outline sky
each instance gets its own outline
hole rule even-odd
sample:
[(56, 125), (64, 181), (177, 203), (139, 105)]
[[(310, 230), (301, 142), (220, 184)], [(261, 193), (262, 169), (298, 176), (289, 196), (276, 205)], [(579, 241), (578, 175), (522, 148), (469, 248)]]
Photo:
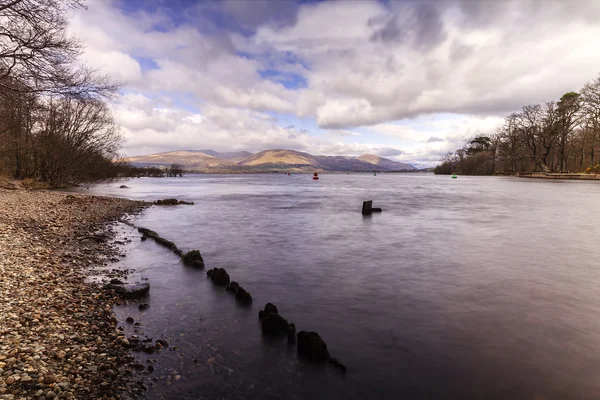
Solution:
[(122, 84), (119, 98), (110, 106), (125, 138), (123, 155), (131, 156), (183, 149), (256, 152), (274, 148), (304, 151), (312, 154), (353, 156), (370, 153), (422, 167), (435, 166), (442, 155), (457, 148), (476, 135), (491, 134), (503, 123), (504, 117), (525, 105), (558, 99), (564, 93), (578, 90), (588, 81), (600, 75), (600, 1), (560, 0), (478, 0), (434, 1), (354, 0), (336, 1), (300, 0), (228, 0), (216, 1), (166, 0), (87, 0), (86, 8), (71, 11), (69, 32), (86, 43), (81, 61)]

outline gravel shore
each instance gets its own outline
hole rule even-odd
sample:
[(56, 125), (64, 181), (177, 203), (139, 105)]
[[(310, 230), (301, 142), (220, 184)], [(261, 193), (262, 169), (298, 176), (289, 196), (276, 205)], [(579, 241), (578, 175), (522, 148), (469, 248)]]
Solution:
[(123, 337), (117, 328), (112, 306), (120, 301), (110, 292), (84, 282), (90, 267), (108, 263), (118, 255), (118, 251), (111, 241), (110, 223), (145, 207), (146, 203), (114, 198), (74, 195), (48, 191), (10, 190), (0, 187), (0, 399), (126, 399), (135, 397), (143, 391), (143, 385), (134, 378), (135, 361), (121, 344)]

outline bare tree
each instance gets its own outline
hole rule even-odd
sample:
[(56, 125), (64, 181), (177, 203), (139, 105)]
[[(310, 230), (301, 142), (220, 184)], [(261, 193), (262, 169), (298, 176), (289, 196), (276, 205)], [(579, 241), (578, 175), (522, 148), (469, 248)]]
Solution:
[(36, 92), (48, 95), (64, 95), (84, 97), (95, 96), (104, 96), (113, 93), (117, 86), (104, 77), (100, 77), (92, 71), (74, 63), (81, 53), (82, 43), (66, 34), (67, 25), (66, 10), (83, 7), (82, 0), (0, 0), (0, 91)]

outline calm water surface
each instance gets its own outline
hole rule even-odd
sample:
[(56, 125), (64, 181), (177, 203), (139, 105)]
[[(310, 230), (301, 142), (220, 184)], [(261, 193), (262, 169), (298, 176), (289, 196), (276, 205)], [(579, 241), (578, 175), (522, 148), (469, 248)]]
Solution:
[[(228, 293), (213, 286), (203, 272), (183, 267), (174, 255), (152, 242), (134, 241), (123, 264), (151, 282), (150, 309), (142, 314), (135, 305), (118, 309), (119, 317), (131, 316), (141, 323), (139, 334), (171, 339), (171, 350), (140, 358), (158, 359), (157, 370), (150, 376), (159, 378), (149, 390), (150, 399), (246, 398), (323, 399), (600, 399), (600, 210), (600, 185), (593, 182), (547, 181), (497, 177), (460, 177), (456, 180), (428, 174), (324, 175), (314, 183), (309, 175), (257, 175), (194, 175), (173, 179), (137, 179), (126, 182), (130, 189), (118, 189), (122, 182), (96, 186), (82, 191), (148, 200), (173, 197), (195, 202), (195, 206), (153, 207), (133, 221), (173, 241), (183, 250), (200, 249), (208, 267), (225, 267), (231, 276), (252, 294), (255, 304), (250, 308), (239, 307)], [(286, 342), (263, 339), (256, 313), (267, 301), (276, 304), (281, 314), (302, 330), (316, 330), (327, 342), (330, 352), (349, 368), (345, 376), (330, 368), (306, 364)], [(364, 218), (360, 212), (362, 201), (371, 199), (384, 213)], [(124, 235), (140, 237), (131, 227), (121, 228)], [(181, 380), (168, 380), (177, 373)]]

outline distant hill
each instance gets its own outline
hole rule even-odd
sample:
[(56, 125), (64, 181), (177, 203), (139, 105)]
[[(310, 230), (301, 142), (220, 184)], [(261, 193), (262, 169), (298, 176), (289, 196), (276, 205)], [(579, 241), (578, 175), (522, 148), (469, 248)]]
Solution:
[(316, 156), (308, 153), (291, 150), (275, 149), (263, 151), (255, 154), (247, 152), (218, 152), (211, 150), (191, 150), (168, 152), (128, 158), (128, 161), (135, 165), (142, 166), (156, 166), (160, 167), (169, 166), (174, 163), (183, 165), (184, 170), (202, 172), (257, 172), (276, 171), (297, 172), (342, 171), (390, 171), (415, 170), (413, 166), (372, 155), (364, 155), (359, 157), (329, 156)]
[(236, 163), (252, 156), (254, 154), (246, 151), (230, 152), (219, 152), (212, 150), (200, 150), (198, 151), (212, 156), (218, 158), (225, 160), (231, 161)]
[(277, 150), (266, 150), (258, 153), (239, 163), (240, 165), (251, 166), (255, 168), (274, 170), (272, 169), (306, 171), (320, 170), (327, 171), (364, 171), (381, 170), (385, 171), (410, 170), (416, 169), (408, 164), (399, 163), (380, 157), (368, 155), (362, 157), (368, 156), (379, 164), (376, 164), (360, 158), (337, 156), (315, 156), (307, 153), (291, 150), (275, 149)]
[(404, 163), (398, 162), (370, 154), (365, 154), (356, 158), (358, 159), (387, 169), (394, 170), (415, 170), (416, 168), (411, 165)]
[(172, 164), (181, 164), (185, 170), (209, 171), (213, 170), (217, 171), (226, 170), (237, 170), (244, 169), (235, 162), (223, 159), (198, 151), (189, 151), (175, 151), (127, 158), (127, 161), (138, 166), (155, 166), (160, 167), (169, 166)]

